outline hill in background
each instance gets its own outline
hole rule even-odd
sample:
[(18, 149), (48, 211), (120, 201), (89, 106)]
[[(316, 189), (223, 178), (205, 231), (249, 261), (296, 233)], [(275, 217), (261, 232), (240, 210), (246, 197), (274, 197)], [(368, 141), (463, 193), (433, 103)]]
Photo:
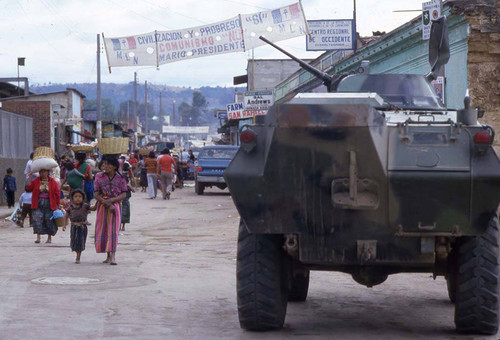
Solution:
[[(160, 100), (160, 92), (162, 95), (162, 110), (163, 114), (171, 114), (174, 100), (176, 101), (176, 108), (184, 102), (191, 104), (194, 90), (200, 91), (207, 100), (207, 109), (225, 109), (226, 105), (234, 102), (234, 94), (236, 90), (244, 92), (245, 88), (227, 87), (203, 87), (195, 89), (188, 87), (176, 87), (164, 85), (148, 84), (148, 107), (152, 109), (154, 113), (159, 112)], [(119, 112), (120, 104), (129, 100), (133, 100), (133, 81), (127, 84), (105, 83), (101, 84), (101, 99), (109, 98), (116, 112)], [(73, 88), (81, 92), (86, 96), (85, 100), (91, 101), (96, 99), (96, 83), (67, 83), (65, 84), (37, 85), (31, 85), (29, 89), (36, 93), (44, 93), (67, 90), (65, 88)], [(145, 84), (137, 84), (137, 98), (138, 104), (144, 103)]]

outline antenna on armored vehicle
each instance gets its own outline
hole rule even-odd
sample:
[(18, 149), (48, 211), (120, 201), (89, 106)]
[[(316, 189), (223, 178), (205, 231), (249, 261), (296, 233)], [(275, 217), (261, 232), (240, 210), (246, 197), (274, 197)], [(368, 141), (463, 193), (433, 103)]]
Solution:
[(273, 43), (261, 35), (259, 38), (263, 41), (272, 46), (292, 59), (298, 63), (304, 69), (312, 74), (316, 77), (323, 81), (323, 83), (327, 88), (327, 92), (332, 92), (336, 86), (339, 80), (343, 78), (346, 75), (332, 76), (319, 70), (302, 60), (296, 57)]

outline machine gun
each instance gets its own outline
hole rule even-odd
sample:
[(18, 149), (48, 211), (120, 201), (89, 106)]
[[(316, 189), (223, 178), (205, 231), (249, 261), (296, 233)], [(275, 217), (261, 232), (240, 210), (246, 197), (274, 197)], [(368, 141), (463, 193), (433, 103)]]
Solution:
[(326, 87), (328, 92), (335, 92), (336, 86), (341, 79), (347, 75), (340, 75), (332, 76), (315, 68), (309, 64), (286, 51), (273, 43), (264, 37), (260, 35), (259, 39), (263, 41), (272, 46), (292, 59), (298, 63), (305, 70), (309, 72), (321, 80)]

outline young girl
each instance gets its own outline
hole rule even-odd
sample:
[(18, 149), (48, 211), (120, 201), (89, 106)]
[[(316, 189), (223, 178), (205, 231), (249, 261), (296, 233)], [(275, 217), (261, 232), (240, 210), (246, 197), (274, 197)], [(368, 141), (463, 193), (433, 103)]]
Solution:
[(63, 229), (63, 232), (66, 228), (68, 217), (71, 223), (70, 242), (71, 250), (76, 252), (76, 258), (75, 263), (80, 264), (81, 251), (85, 250), (85, 245), (88, 232), (87, 223), (87, 216), (89, 211), (95, 211), (97, 206), (90, 207), (88, 203), (84, 203), (85, 195), (82, 189), (76, 189), (71, 192), (71, 204), (67, 212)]

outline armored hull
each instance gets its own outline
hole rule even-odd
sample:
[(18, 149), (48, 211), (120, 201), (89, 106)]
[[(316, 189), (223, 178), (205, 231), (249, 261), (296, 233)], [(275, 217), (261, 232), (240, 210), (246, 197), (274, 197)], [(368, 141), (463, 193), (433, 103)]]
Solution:
[(453, 121), (456, 112), (439, 112), (412, 123), (410, 116), (412, 112), (389, 113), (375, 109), (382, 104), (377, 94), (364, 95), (332, 94), (304, 94), (286, 104), (277, 105), (269, 111), (263, 124), (251, 126), (257, 136), (253, 150), (239, 152), (225, 174), (233, 199), (245, 225), (251, 233), (293, 234), (298, 236), (300, 262), (318, 266), (381, 265), (408, 265), (395, 271), (431, 269), (434, 265), (434, 246), (435, 236), (452, 237), (483, 234), (498, 205), (500, 189), (500, 164), (492, 148), (481, 154), (474, 145), (473, 136), (481, 127), (465, 127)]

